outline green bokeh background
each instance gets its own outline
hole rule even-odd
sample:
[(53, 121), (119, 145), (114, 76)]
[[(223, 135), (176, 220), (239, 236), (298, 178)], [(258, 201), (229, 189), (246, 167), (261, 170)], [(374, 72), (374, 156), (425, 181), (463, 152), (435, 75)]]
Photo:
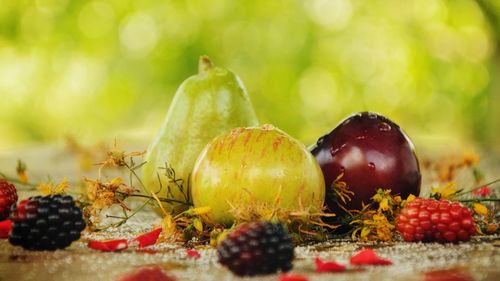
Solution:
[(149, 1), (115, 0), (105, 1), (53, 0), (0, 0), (0, 150), (32, 144), (56, 142), (69, 134), (84, 142), (118, 138), (139, 140), (147, 144), (160, 125), (177, 87), (185, 78), (196, 73), (198, 56), (207, 53), (219, 66), (225, 66), (239, 75), (247, 86), (260, 121), (273, 124), (308, 144), (330, 130), (343, 118), (353, 112), (368, 110), (382, 113), (400, 124), (418, 145), (433, 143), (480, 147), (500, 153), (500, 70), (499, 31), (500, 1), (449, 0), (387, 0), (233, 1), (229, 0)]

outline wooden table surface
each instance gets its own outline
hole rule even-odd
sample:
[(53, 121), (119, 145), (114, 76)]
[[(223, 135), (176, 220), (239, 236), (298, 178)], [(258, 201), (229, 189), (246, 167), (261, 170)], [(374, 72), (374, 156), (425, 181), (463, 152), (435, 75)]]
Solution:
[[(391, 243), (365, 244), (338, 240), (297, 247), (293, 272), (307, 276), (309, 280), (500, 280), (500, 240), (496, 237), (479, 237), (469, 242), (455, 245), (449, 245), (395, 242)], [(153, 246), (151, 252), (139, 252), (132, 250), (114, 253), (103, 253), (88, 249), (85, 242), (89, 239), (128, 238), (151, 229), (160, 219), (153, 212), (145, 211), (118, 229), (112, 229), (99, 233), (84, 233), (81, 240), (72, 244), (68, 249), (51, 252), (31, 252), (12, 246), (5, 240), (0, 240), (0, 281), (9, 280), (73, 280), (116, 280), (119, 276), (143, 266), (158, 265), (177, 280), (240, 280), (217, 263), (215, 250), (210, 248), (200, 248), (201, 258), (195, 259), (187, 257), (186, 250), (181, 244), (161, 244)], [(95, 177), (95, 171), (81, 172), (78, 166), (76, 156), (68, 152), (60, 146), (39, 146), (0, 152), (0, 172), (14, 174), (17, 159), (20, 158), (27, 163), (30, 176), (36, 180), (44, 180), (49, 174), (56, 182), (66, 176), (70, 179), (77, 179), (84, 175)], [(378, 254), (393, 261), (393, 266), (371, 266), (360, 268), (351, 267), (346, 273), (314, 273), (314, 258), (318, 257), (343, 263), (347, 263), (350, 256), (356, 251), (367, 246), (374, 248)], [(279, 280), (279, 274), (246, 279), (250, 280)], [(499, 169), (490, 169), (492, 174), (500, 175)], [(20, 197), (27, 197), (29, 193), (21, 192)]]

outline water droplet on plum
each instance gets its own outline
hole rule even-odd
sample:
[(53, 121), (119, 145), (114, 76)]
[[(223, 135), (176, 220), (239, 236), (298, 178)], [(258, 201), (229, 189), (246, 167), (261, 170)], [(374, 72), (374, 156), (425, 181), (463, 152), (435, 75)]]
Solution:
[(376, 165), (372, 162), (370, 162), (369, 161), (368, 166), (370, 170), (375, 170), (376, 169)]
[(392, 131), (391, 130), (391, 126), (385, 122), (383, 122), (379, 124), (378, 127), (379, 131), (386, 132)]
[(331, 155), (334, 156), (340, 151), (340, 148), (335, 148), (331, 147), (333, 148), (330, 150)]

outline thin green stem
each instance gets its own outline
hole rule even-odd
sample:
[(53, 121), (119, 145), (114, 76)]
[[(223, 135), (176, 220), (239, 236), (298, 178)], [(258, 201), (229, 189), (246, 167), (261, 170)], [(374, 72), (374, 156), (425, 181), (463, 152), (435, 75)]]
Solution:
[[(193, 204), (191, 203), (186, 202), (178, 200), (165, 198), (159, 197), (160, 202), (173, 203), (183, 204), (189, 206), (193, 206)], [(131, 197), (147, 198), (150, 199), (154, 197), (146, 195), (140, 194), (129, 194), (120, 192), (116, 192), (118, 193), (127, 195)]]
[(126, 220), (130, 217), (126, 216), (128, 217), (125, 217), (110, 215), (106, 215), (107, 218), (114, 218), (119, 219)]
[(500, 182), (500, 178), (495, 180), (494, 180), (485, 184), (483, 184), (479, 186), (473, 188), (467, 191), (458, 193), (457, 196), (464, 196), (462, 195), (468, 194), (474, 192), (474, 191), (487, 186), (490, 186), (496, 183)]
[(125, 165), (129, 170), (135, 177), (137, 181), (138, 181), (142, 188), (144, 188), (144, 185), (142, 181), (135, 171), (135, 170), (130, 167), (126, 162)]
[(140, 211), (154, 199), (152, 198), (148, 198), (140, 207), (135, 210), (129, 215), (127, 214), (125, 210), (124, 211), (124, 217), (119, 216), (107, 215), (105, 216), (108, 218), (113, 218), (120, 219), (122, 220), (118, 222), (110, 225), (104, 228), (105, 229), (109, 228), (110, 227), (118, 227), (122, 225), (127, 221), (134, 216)]
[(11, 177), (8, 176), (3, 173), (0, 173), (0, 177), (12, 183), (20, 184), (23, 185), (31, 187), (32, 187), (34, 191), (37, 185), (33, 183), (28, 182), (24, 182), (19, 179)]
[(133, 213), (128, 216), (128, 218), (129, 218), (133, 216), (139, 212), (140, 211), (154, 199), (152, 198), (150, 198), (144, 202), (141, 206), (132, 212)]

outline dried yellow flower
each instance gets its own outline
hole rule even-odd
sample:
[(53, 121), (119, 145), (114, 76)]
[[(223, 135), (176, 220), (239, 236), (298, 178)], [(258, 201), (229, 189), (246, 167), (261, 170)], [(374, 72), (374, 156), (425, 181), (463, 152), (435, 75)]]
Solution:
[(379, 210), (384, 211), (388, 211), (390, 208), (389, 204), (389, 200), (387, 198), (383, 198), (379, 205)]
[(20, 182), (25, 184), (28, 183), (29, 180), (26, 174), (27, 167), (25, 163), (20, 160), (18, 160), (16, 168), (16, 171), (19, 178)]
[(203, 232), (203, 224), (199, 218), (194, 218), (193, 221), (193, 225), (198, 232)]
[(480, 155), (473, 151), (467, 151), (463, 153), (463, 165), (470, 167), (478, 164), (480, 160)]
[(438, 199), (449, 199), (455, 195), (459, 190), (457, 189), (456, 184), (455, 182), (448, 182), (445, 186), (441, 187), (433, 187), (431, 193), (431, 197)]
[(363, 227), (361, 231), (360, 237), (362, 241), (368, 240), (368, 235), (369, 235), (371, 231), (369, 227)]
[(96, 224), (100, 221), (99, 214), (102, 210), (116, 204), (120, 205), (125, 210), (130, 210), (123, 201), (134, 193), (134, 189), (124, 184), (122, 179), (118, 177), (108, 182), (102, 182), (98, 180), (84, 179), (86, 184), (87, 196), (90, 206), (85, 207), (88, 220), (92, 220)]
[(202, 206), (204, 207), (192, 208), (186, 211), (186, 214), (191, 215), (204, 215), (210, 212), (211, 212), (212, 208), (208, 206)]
[(416, 198), (416, 196), (412, 194), (411, 194), (407, 197), (406, 202), (407, 203), (414, 201)]
[(497, 225), (499, 224), (493, 223), (489, 223), (487, 226), (486, 230), (486, 234), (493, 234), (497, 231), (499, 226)]
[(61, 183), (60, 183), (56, 185), (52, 182), (43, 183), (39, 184), (36, 188), (42, 195), (50, 195), (63, 194), (65, 193), (68, 186), (67, 178), (65, 176), (63, 180)]
[[(391, 189), (378, 189), (376, 194), (372, 198), (372, 202), (369, 204), (364, 206), (362, 210), (356, 215), (358, 218), (349, 223), (355, 227), (351, 235), (352, 239), (354, 240), (358, 238), (362, 241), (392, 241), (394, 232), (394, 214), (398, 212), (403, 202), (400, 196), (391, 196)], [(409, 196), (407, 200), (413, 200), (414, 196)]]
[(473, 207), (475, 212), (480, 215), (486, 217), (488, 216), (488, 210), (486, 206), (480, 203), (473, 203)]

